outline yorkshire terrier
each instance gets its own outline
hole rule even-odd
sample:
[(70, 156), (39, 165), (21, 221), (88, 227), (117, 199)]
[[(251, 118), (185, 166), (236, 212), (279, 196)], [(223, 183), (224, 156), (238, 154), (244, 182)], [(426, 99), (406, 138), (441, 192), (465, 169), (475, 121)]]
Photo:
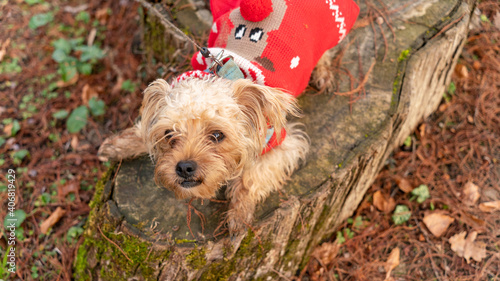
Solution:
[(170, 84), (159, 78), (145, 89), (140, 119), (135, 126), (105, 140), (98, 151), (99, 158), (104, 161), (131, 158), (148, 153), (156, 163), (155, 180), (158, 185), (171, 189), (179, 199), (188, 198), (213, 198), (221, 186), (226, 186), (226, 198), (230, 201), (227, 222), (231, 234), (239, 233), (252, 222), (256, 205), (274, 191), (280, 189), (305, 158), (309, 148), (309, 140), (299, 123), (287, 123), (287, 116), (300, 117), (296, 97), (304, 90), (317, 63), (316, 70), (313, 74), (313, 83), (322, 88), (329, 88), (333, 83), (329, 66), (331, 58), (327, 50), (343, 39), (352, 26), (359, 10), (353, 0), (321, 1), (280, 0), (260, 1), (259, 5), (252, 5), (252, 0), (242, 0), (239, 7), (227, 7), (231, 4), (218, 5), (218, 1), (212, 1), (211, 5), (214, 21), (208, 44), (212, 53), (218, 53), (222, 50), (232, 58), (246, 79), (231, 80), (204, 72), (213, 62), (213, 58), (205, 58), (199, 52), (193, 56), (192, 65), (196, 70), (183, 74)]

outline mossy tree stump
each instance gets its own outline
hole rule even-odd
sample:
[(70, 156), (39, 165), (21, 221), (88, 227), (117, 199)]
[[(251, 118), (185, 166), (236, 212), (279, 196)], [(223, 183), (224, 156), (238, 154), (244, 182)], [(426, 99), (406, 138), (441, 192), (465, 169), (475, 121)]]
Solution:
[[(251, 279), (272, 280), (293, 276), (307, 264), (311, 251), (325, 238), (330, 237), (337, 226), (353, 213), (376, 175), (393, 149), (401, 144), (421, 120), (433, 112), (439, 104), (465, 41), (474, 1), (450, 0), (431, 1), (415, 0), (382, 0), (375, 3), (359, 1), (361, 16), (356, 27), (336, 50), (342, 50), (342, 70), (337, 75), (340, 93), (351, 90), (351, 82), (346, 70), (354, 76), (363, 76), (374, 66), (367, 77), (363, 97), (351, 105), (349, 97), (327, 93), (319, 95), (305, 94), (298, 99), (304, 112), (303, 122), (311, 139), (312, 147), (306, 165), (297, 171), (281, 193), (274, 194), (258, 207), (256, 218), (251, 230), (232, 241), (224, 234), (220, 234), (220, 227), (227, 204), (205, 200), (193, 202), (191, 209), (185, 201), (177, 201), (167, 189), (155, 186), (153, 179), (153, 165), (147, 157), (115, 165), (97, 187), (84, 242), (79, 249), (75, 267), (75, 278), (86, 280), (222, 280)], [(373, 24), (365, 17), (369, 8), (372, 14), (385, 11)]]

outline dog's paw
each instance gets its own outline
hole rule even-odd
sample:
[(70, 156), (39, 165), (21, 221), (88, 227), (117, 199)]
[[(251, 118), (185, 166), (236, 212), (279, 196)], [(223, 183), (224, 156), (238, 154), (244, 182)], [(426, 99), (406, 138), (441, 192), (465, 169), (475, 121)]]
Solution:
[(235, 212), (233, 211), (235, 210), (230, 210), (227, 214), (227, 224), (229, 231), (231, 239), (237, 237), (241, 234), (246, 232), (249, 227), (251, 223), (253, 218), (253, 214), (239, 214)]
[(335, 80), (335, 76), (334, 74), (328, 66), (322, 65), (318, 65), (314, 72), (313, 73), (311, 81), (313, 85), (314, 86), (320, 91), (325, 91), (329, 92), (333, 91), (336, 85)]
[(113, 160), (117, 160), (119, 155), (120, 154), (115, 145), (113, 145), (113, 141), (112, 138), (106, 138), (99, 148), (98, 152), (97, 153), (98, 159), (103, 162), (111, 161)]

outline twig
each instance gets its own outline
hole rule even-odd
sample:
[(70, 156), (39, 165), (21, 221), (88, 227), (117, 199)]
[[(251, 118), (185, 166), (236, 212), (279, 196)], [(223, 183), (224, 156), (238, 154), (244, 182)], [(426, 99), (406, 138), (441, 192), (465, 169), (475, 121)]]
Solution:
[(107, 237), (106, 237), (98, 225), (97, 227), (102, 236), (109, 242), (116, 246), (122, 253), (132, 264), (134, 263), (127, 255), (121, 247), (113, 241)]
[(375, 62), (373, 62), (366, 74), (363, 80), (359, 85), (358, 87), (351, 91), (341, 93), (337, 92), (336, 91), (335, 95), (344, 96), (348, 96), (356, 93), (362, 90), (365, 85), (366, 84), (370, 74), (375, 64)]
[(435, 35), (431, 38), (431, 40), (435, 38), (444, 32), (445, 32), (453, 25), (460, 21), (465, 15), (464, 13), (462, 16), (455, 20), (450, 23), (442, 28), (441, 31), (440, 31)]
[(291, 279), (287, 277), (278, 271), (271, 267), (267, 267), (270, 269), (280, 277), (288, 281), (291, 281)]
[(149, 251), (147, 256), (145, 260), (144, 259), (144, 263), (147, 261), (153, 249), (153, 247), (152, 245), (150, 250), (151, 251)]
[(196, 239), (196, 238), (193, 233), (190, 225), (191, 221), (191, 205), (192, 201), (196, 198), (192, 197), (194, 198), (191, 198), (189, 202), (187, 204), (188, 208), (187, 215), (187, 222), (188, 228), (193, 238)]

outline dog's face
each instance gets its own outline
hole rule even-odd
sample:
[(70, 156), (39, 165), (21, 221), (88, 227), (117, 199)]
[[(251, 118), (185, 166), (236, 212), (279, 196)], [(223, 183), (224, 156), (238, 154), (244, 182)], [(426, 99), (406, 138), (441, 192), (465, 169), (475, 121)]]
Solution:
[(286, 113), (296, 114), (297, 110), (293, 98), (289, 95), (278, 90), (263, 86), (256, 85), (247, 80), (231, 81), (211, 78), (213, 79), (190, 79), (178, 83), (172, 88), (163, 80), (154, 81), (145, 91), (141, 120), (139, 128), (150, 154), (156, 160), (155, 177), (157, 184), (172, 189), (178, 198), (198, 197), (203, 198), (212, 198), (220, 186), (240, 175), (246, 165), (251, 165), (253, 160), (260, 155), (264, 144), (265, 133), (268, 123), (280, 132), (286, 121)]

